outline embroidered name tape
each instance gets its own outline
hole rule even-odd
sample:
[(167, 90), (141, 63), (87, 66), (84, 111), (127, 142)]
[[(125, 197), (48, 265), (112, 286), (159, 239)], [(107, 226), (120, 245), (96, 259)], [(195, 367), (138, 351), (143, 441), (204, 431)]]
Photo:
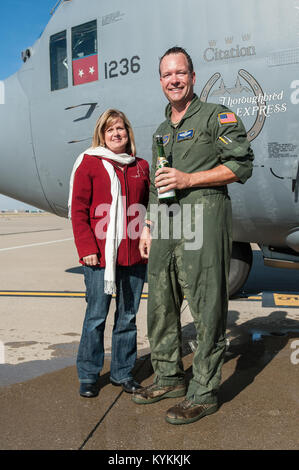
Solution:
[(235, 115), (233, 112), (230, 112), (226, 113), (219, 113), (218, 115), (218, 119), (220, 124), (228, 124), (237, 123), (237, 120)]
[(177, 136), (177, 142), (179, 142), (183, 140), (192, 139), (194, 136), (194, 129), (190, 129), (190, 130), (180, 132)]

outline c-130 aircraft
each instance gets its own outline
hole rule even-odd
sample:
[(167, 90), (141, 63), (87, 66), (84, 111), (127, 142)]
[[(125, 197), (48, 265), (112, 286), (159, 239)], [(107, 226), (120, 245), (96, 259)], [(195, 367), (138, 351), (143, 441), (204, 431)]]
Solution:
[(251, 242), (260, 245), (266, 265), (299, 269), (299, 71), (299, 0), (290, 0), (283, 3), (278, 0), (251, 0), (247, 2), (207, 0), (151, 0), (59, 0), (53, 9), (51, 20), (34, 45), (22, 52), (23, 64), (20, 70), (0, 84), (0, 191), (4, 194), (66, 218), (70, 174), (76, 157), (91, 144), (91, 138), (97, 118), (105, 109), (113, 107), (124, 111), (131, 121), (136, 138), (138, 155), (151, 161), (152, 134), (163, 119), (166, 102), (159, 85), (158, 60), (168, 48), (177, 45), (185, 48), (192, 57), (197, 77), (195, 91), (202, 100), (223, 104), (243, 119), (255, 156), (253, 176), (244, 186), (237, 183), (228, 185), (233, 207), (233, 251), (230, 274), (230, 295), (235, 294), (245, 282), (250, 271), (252, 260)]

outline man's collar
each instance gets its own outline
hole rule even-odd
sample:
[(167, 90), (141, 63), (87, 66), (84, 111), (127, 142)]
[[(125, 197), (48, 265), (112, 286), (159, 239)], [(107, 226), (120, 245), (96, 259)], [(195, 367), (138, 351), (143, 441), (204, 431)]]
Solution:
[[(196, 94), (194, 94), (191, 102), (184, 115), (182, 119), (185, 119), (191, 116), (199, 110), (202, 104), (202, 102), (201, 102)], [(171, 124), (171, 117), (172, 113), (171, 108), (171, 104), (169, 103), (166, 108), (165, 113), (166, 118)]]

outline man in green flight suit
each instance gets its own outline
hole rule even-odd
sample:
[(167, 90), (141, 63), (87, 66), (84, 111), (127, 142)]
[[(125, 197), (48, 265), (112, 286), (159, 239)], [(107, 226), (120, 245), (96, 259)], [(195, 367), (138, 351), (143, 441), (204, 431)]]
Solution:
[[(217, 393), (219, 388), (226, 344), (225, 337), (228, 302), (228, 283), (232, 238), (231, 204), (226, 185), (235, 182), (244, 183), (251, 176), (253, 156), (243, 124), (235, 114), (221, 105), (201, 102), (194, 93), (195, 75), (191, 58), (183, 48), (175, 47), (168, 50), (160, 60), (160, 82), (164, 93), (169, 102), (166, 111), (166, 120), (158, 127), (156, 134), (162, 134), (166, 156), (172, 163), (172, 167), (156, 169), (157, 154), (153, 152), (150, 195), (147, 217), (140, 241), (140, 250), (143, 258), (149, 258), (148, 275), (149, 296), (148, 303), (148, 333), (151, 349), (151, 359), (155, 375), (154, 383), (137, 391), (132, 398), (136, 404), (150, 404), (166, 398), (187, 396), (183, 401), (168, 409), (165, 420), (172, 424), (185, 424), (193, 422), (218, 410)], [(157, 189), (162, 193), (175, 188), (177, 203), (182, 210), (198, 205), (202, 206), (202, 244), (187, 247), (184, 233), (181, 238), (173, 237), (152, 236), (152, 231), (158, 220), (152, 214), (151, 208), (158, 203)], [(198, 345), (193, 357), (193, 377), (186, 391), (181, 352), (181, 334), (180, 309), (185, 294), (196, 328)], [(198, 231), (196, 216), (192, 218), (192, 226)], [(173, 230), (175, 223), (169, 211), (168, 217)]]

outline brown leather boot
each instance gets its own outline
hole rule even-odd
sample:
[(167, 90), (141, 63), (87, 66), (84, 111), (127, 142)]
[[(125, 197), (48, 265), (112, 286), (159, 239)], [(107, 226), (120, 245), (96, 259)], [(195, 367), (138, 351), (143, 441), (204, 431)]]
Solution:
[(168, 386), (161, 386), (155, 383), (145, 387), (144, 387), (135, 392), (132, 398), (133, 401), (138, 404), (148, 404), (156, 402), (166, 398), (173, 398), (185, 396), (186, 390), (185, 384), (176, 385)]
[(211, 414), (217, 411), (218, 406), (217, 403), (211, 404), (196, 404), (191, 400), (186, 398), (186, 399), (174, 406), (168, 409), (166, 415), (166, 421), (171, 424), (188, 424), (196, 421), (207, 415)]

